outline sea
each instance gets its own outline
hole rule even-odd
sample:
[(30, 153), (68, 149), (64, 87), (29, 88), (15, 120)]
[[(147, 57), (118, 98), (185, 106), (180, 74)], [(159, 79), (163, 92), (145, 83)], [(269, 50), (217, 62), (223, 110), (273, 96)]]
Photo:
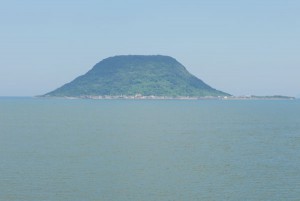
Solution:
[(300, 100), (128, 100), (108, 100), (23, 98), (0, 98), (0, 201), (300, 201)]

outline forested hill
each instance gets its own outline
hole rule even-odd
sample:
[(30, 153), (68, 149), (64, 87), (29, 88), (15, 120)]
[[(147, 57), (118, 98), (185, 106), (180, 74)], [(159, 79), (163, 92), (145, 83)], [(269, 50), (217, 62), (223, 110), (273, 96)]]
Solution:
[(228, 96), (229, 94), (222, 92), (211, 87), (198, 78), (188, 72), (185, 67), (173, 58), (168, 56), (157, 55), (153, 56), (130, 55), (128, 56), (116, 56), (105, 59), (98, 63), (89, 71), (84, 75), (78, 77), (74, 80), (51, 92), (43, 96), (65, 97), (96, 96), (102, 96), (106, 95), (111, 96), (117, 96), (121, 95), (129, 96), (139, 94), (146, 96), (167, 96), (171, 97), (186, 96), (198, 97), (209, 96)]

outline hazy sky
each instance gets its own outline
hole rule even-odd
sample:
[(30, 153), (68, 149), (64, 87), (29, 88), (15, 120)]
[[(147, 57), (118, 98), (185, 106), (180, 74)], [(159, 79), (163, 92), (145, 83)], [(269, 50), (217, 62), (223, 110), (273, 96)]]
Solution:
[(116, 55), (139, 54), (155, 54), (168, 55), (174, 57), (192, 73), (213, 87), (235, 95), (269, 95), (278, 94), (295, 96), (300, 94), (300, 0), (165, 0), (38, 0), (0, 0), (0, 96), (28, 96), (44, 94), (58, 87), (91, 69), (94, 64), (107, 57)]

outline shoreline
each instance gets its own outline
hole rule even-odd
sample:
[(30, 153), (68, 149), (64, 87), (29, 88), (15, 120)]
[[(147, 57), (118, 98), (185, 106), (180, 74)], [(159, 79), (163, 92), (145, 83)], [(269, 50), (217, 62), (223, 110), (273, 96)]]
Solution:
[(120, 96), (113, 96), (106, 95), (102, 96), (80, 96), (76, 97), (62, 96), (37, 96), (37, 98), (52, 98), (73, 99), (81, 99), (102, 100), (295, 100), (297, 99), (294, 97), (282, 96), (216, 96), (218, 97), (210, 96), (199, 97), (181, 96), (174, 97), (166, 96), (141, 96), (143, 95), (127, 96), (122, 95)]

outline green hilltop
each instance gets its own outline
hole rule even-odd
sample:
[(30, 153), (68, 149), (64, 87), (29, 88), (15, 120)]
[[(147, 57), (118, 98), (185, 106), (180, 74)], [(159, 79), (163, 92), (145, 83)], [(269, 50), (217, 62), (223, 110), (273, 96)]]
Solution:
[(171, 97), (186, 96), (194, 97), (215, 96), (228, 96), (229, 94), (223, 92), (215, 89), (206, 84), (201, 80), (189, 73), (183, 65), (171, 57), (158, 55), (152, 56), (129, 55), (127, 56), (116, 56), (107, 58), (98, 63), (89, 71), (84, 75), (78, 77), (72, 81), (55, 90), (44, 95), (44, 96), (57, 97), (71, 97), (94, 96), (121, 96), (119, 95), (130, 96), (140, 94), (143, 96), (167, 96)]

